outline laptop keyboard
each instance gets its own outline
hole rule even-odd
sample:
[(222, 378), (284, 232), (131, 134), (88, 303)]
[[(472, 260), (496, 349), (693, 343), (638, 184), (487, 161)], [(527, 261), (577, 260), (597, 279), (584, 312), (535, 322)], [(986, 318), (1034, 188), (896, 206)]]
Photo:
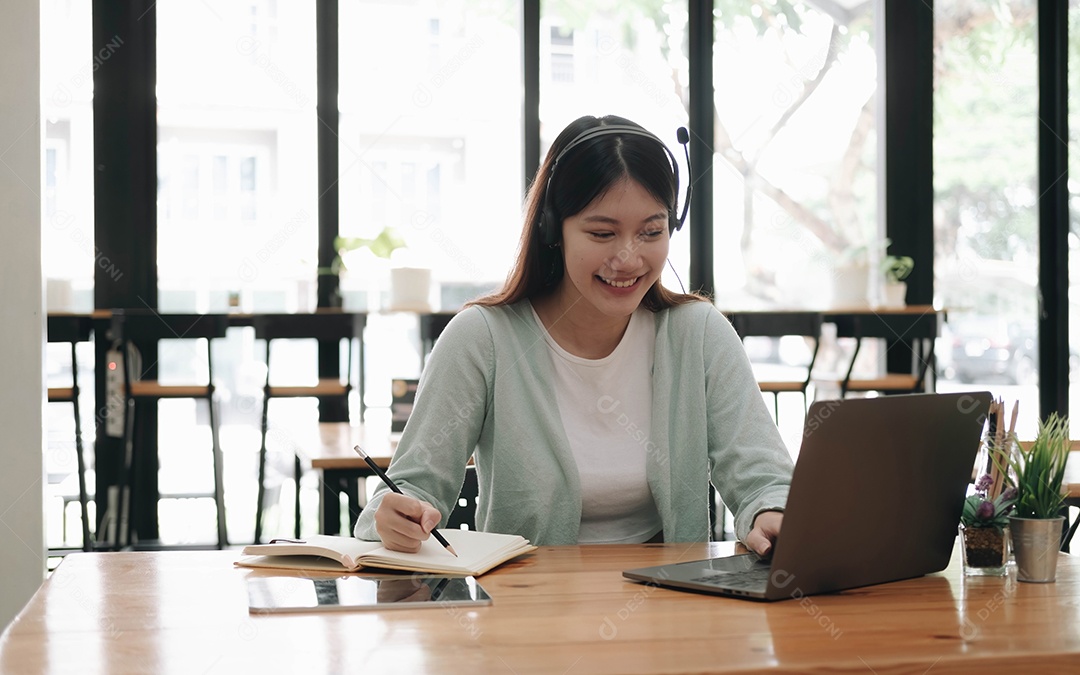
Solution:
[(693, 579), (694, 582), (712, 585), (719, 587), (740, 590), (764, 590), (767, 586), (769, 575), (771, 570), (767, 567), (760, 567), (747, 570), (727, 573), (710, 574)]

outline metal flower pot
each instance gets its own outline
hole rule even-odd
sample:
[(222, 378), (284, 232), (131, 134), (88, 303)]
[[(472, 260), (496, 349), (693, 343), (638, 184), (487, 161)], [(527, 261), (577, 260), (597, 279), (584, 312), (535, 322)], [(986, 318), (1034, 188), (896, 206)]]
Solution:
[(1058, 556), (1064, 520), (1064, 516), (1048, 519), (1029, 519), (1010, 516), (1010, 528), (1017, 569), (1017, 577), (1019, 581), (1043, 583), (1055, 581)]

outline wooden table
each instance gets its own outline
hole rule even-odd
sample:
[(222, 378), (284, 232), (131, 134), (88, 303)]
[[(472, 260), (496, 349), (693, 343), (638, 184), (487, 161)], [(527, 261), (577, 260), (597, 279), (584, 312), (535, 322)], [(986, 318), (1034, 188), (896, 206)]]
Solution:
[(733, 543), (543, 547), (480, 578), (495, 600), (493, 606), (466, 610), (438, 608), (332, 614), (248, 615), (244, 579), (269, 572), (233, 568), (236, 551), (81, 553), (69, 555), (0, 639), (0, 673), (219, 673), (337, 672), (476, 673), (855, 672), (861, 673), (1070, 672), (1080, 661), (1080, 562), (1062, 553), (1055, 584), (1028, 584), (1000, 578), (962, 579), (958, 554), (944, 573), (907, 581), (776, 603), (759, 603), (668, 590), (623, 580), (622, 569), (689, 560), (731, 552)]
[[(375, 475), (369, 466), (351, 448), (360, 443), (380, 468), (388, 469), (399, 436), (391, 433), (385, 426), (352, 426), (341, 423), (320, 423), (319, 428), (319, 440), (310, 442), (303, 446), (313, 468), (321, 470), (322, 475), (320, 487), (321, 511), (320, 532), (324, 534), (349, 534), (362, 509), (360, 498), (365, 479)], [(448, 526), (457, 526), (464, 522), (475, 528), (475, 501), (478, 490), (475, 472), (467, 471), (461, 495), (466, 505), (458, 504), (450, 515)], [(342, 528), (341, 495), (347, 496), (348, 528)]]
[(313, 468), (321, 471), (320, 492), (321, 509), (320, 532), (326, 534), (342, 534), (341, 495), (347, 496), (350, 527), (355, 522), (362, 507), (360, 498), (364, 478), (375, 475), (368, 465), (352, 450), (355, 445), (361, 445), (381, 469), (387, 469), (396, 445), (396, 437), (392, 437), (388, 427), (342, 423), (319, 423), (318, 438), (296, 445), (310, 461)]

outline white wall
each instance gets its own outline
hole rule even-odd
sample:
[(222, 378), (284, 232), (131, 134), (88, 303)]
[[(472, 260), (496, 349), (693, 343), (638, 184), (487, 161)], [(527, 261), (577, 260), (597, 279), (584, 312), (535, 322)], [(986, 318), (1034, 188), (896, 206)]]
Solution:
[(0, 375), (0, 593), (0, 628), (6, 627), (40, 585), (45, 573), (43, 449), (44, 389), (43, 348), (44, 332), (40, 217), (42, 124), (39, 114), (40, 48), (39, 0), (4, 0), (0, 15), (0, 40), (6, 56), (0, 60), (0, 242)]

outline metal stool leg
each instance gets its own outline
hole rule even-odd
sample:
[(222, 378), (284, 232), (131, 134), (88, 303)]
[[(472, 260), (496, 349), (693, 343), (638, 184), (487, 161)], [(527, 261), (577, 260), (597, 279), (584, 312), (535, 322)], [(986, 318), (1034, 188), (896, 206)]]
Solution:
[(215, 402), (212, 391), (207, 401), (209, 408), (209, 419), (212, 437), (212, 456), (214, 475), (214, 492), (217, 526), (218, 548), (223, 548), (228, 545), (227, 526), (224, 497), (223, 468), (223, 459), (220, 440), (217, 417), (215, 413)]
[(258, 473), (256, 519), (254, 537), (254, 543), (261, 543), (263, 510), (265, 497), (265, 481), (267, 448), (268, 414), (269, 395), (264, 390), (261, 427), (261, 444), (258, 457)]
[(133, 542), (133, 527), (130, 515), (131, 506), (135, 489), (135, 481), (136, 459), (134, 451), (134, 439), (136, 428), (136, 420), (137, 404), (135, 400), (127, 397), (125, 412), (125, 449), (123, 478), (124, 483), (120, 488), (119, 512), (117, 516), (116, 537), (114, 541), (117, 548), (121, 549)]
[(298, 540), (301, 535), (301, 502), (300, 498), (301, 482), (301, 476), (302, 470), (300, 458), (294, 454), (294, 474), (295, 488), (294, 511), (294, 535)]
[(78, 476), (80, 510), (82, 522), (82, 537), (83, 541), (82, 550), (87, 551), (93, 550), (93, 541), (91, 537), (88, 516), (88, 496), (86, 484), (86, 469), (82, 439), (81, 416), (79, 406), (79, 397), (78, 374), (76, 354), (76, 343), (72, 343), (72, 366), (73, 398), (77, 468)]

